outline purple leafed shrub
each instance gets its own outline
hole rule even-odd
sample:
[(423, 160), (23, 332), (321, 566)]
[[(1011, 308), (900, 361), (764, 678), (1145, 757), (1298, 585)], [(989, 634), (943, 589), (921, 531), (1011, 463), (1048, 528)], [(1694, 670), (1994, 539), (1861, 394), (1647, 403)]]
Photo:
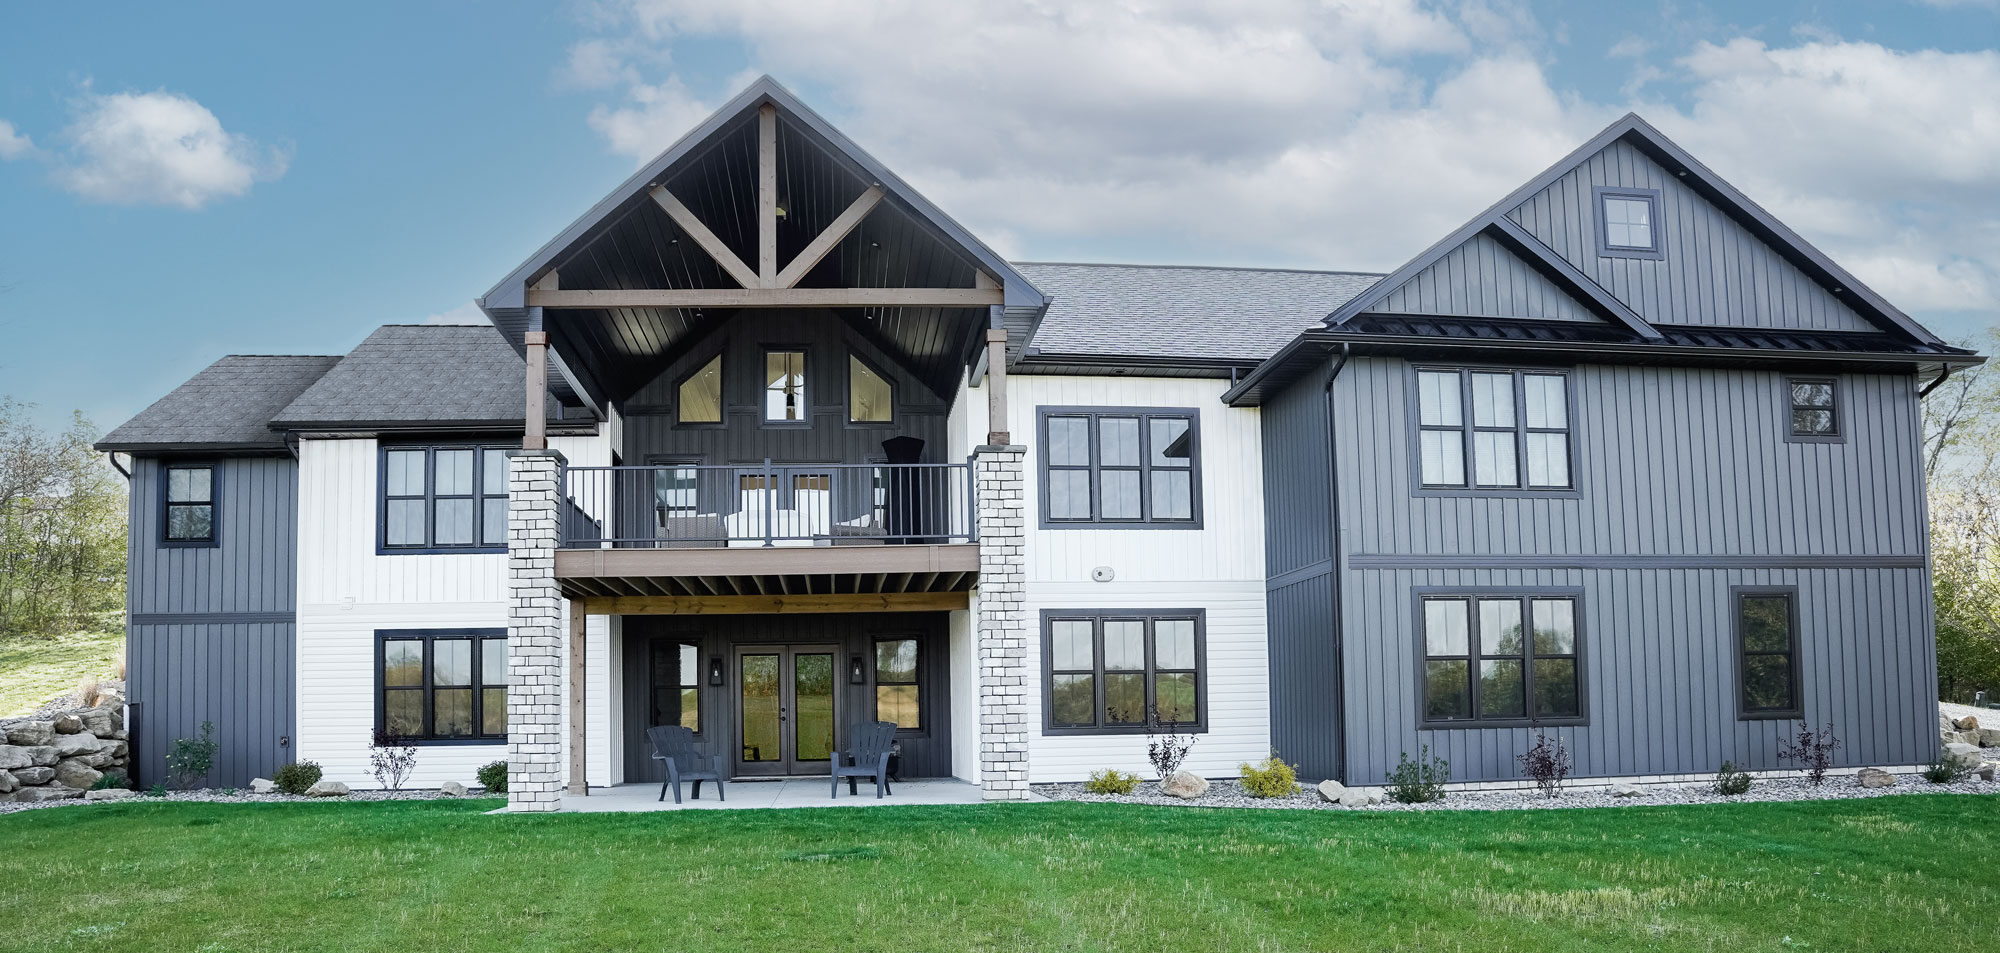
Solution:
[(1810, 725), (1801, 724), (1795, 739), (1781, 745), (1778, 754), (1781, 759), (1799, 762), (1807, 773), (1807, 780), (1812, 787), (1821, 785), (1832, 760), (1832, 753), (1842, 745), (1829, 721), (1816, 732)]
[(1524, 754), (1517, 756), (1527, 777), (1533, 781), (1546, 797), (1560, 796), (1563, 783), (1573, 768), (1572, 754), (1565, 747), (1559, 737), (1553, 739), (1545, 734), (1538, 732), (1536, 744)]

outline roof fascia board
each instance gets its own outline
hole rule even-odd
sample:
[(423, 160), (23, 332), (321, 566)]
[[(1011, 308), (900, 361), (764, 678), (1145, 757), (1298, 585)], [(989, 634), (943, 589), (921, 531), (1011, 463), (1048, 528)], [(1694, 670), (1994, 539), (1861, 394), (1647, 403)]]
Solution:
[(1644, 339), (1657, 341), (1663, 337), (1653, 326), (1565, 259), (1505, 215), (1500, 215), (1486, 231), (1506, 248), (1566, 291), (1570, 296), (1599, 314), (1623, 324)]

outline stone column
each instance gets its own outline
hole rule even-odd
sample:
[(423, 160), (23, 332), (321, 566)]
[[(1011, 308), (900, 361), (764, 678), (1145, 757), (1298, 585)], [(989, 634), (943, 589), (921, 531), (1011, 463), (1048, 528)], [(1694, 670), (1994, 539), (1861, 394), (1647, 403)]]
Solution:
[(562, 720), (563, 638), (562, 597), (554, 576), (554, 554), (560, 543), (560, 482), (565, 459), (559, 452), (548, 450), (508, 451), (509, 532), (508, 715), (508, 808), (515, 811), (554, 811), (562, 808), (564, 744)]
[(980, 560), (977, 642), (980, 701), (980, 783), (987, 800), (1019, 800), (1028, 795), (1028, 754), (1027, 695), (1034, 681), (1026, 666), (1029, 627), (1025, 612), (1023, 446), (983, 446), (977, 449), (974, 464)]

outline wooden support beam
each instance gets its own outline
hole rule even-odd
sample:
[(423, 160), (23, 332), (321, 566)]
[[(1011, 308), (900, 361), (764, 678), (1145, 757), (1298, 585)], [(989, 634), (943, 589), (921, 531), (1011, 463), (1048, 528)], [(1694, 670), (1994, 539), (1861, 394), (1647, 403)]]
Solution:
[(1002, 303), (1001, 289), (931, 288), (746, 288), (738, 289), (664, 289), (528, 291), (528, 305), (553, 309), (658, 308), (734, 308), (943, 307), (959, 308), (986, 307)]
[[(664, 187), (656, 187), (651, 190), (651, 197), (667, 212), (671, 219), (733, 278), (745, 289), (756, 288), (761, 284), (757, 275), (676, 197)], [(532, 296), (538, 293), (531, 288), (528, 295)]]
[(569, 647), (568, 718), (569, 722), (568, 757), (568, 794), (586, 797), (589, 793), (587, 779), (586, 736), (586, 670), (587, 648), (586, 604), (584, 600), (572, 599), (569, 603)]
[(776, 287), (777, 266), (777, 201), (776, 106), (767, 103), (759, 107), (758, 134), (758, 287)]
[(547, 357), (548, 335), (546, 331), (526, 331), (524, 335), (526, 369), (523, 448), (527, 450), (543, 450), (547, 448), (546, 431)]
[(868, 215), (885, 194), (880, 186), (871, 185), (807, 245), (776, 277), (771, 287), (792, 288)]
[(991, 446), (1008, 446), (1011, 442), (1008, 419), (1006, 362), (1007, 334), (1005, 328), (989, 328), (987, 332), (987, 376), (989, 429), (986, 442)]
[(968, 608), (968, 598), (965, 592), (938, 592), (934, 593), (895, 593), (744, 596), (701, 596), (679, 597), (639, 596), (598, 597), (585, 600), (585, 611), (592, 614), (653, 615), (819, 614), (826, 613), (947, 611)]

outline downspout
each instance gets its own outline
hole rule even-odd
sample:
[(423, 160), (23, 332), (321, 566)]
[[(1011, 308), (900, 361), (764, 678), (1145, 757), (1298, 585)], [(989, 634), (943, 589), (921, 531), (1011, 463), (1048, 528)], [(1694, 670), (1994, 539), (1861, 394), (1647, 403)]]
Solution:
[(1336, 771), (1342, 784), (1346, 784), (1346, 730), (1348, 726), (1344, 679), (1344, 611), (1341, 588), (1342, 529), (1337, 441), (1333, 428), (1334, 408), (1333, 388), (1337, 378), (1351, 357), (1351, 344), (1341, 341), (1339, 357), (1330, 367), (1323, 388), (1326, 417), (1327, 465), (1329, 500), (1329, 583), (1331, 600), (1334, 659), (1334, 689), (1342, 709), (1338, 720), (1340, 733)]
[(129, 482), (132, 477), (132, 473), (119, 463), (116, 451), (106, 453), (108, 462), (121, 474), (121, 476)]
[(1922, 388), (1919, 393), (1920, 400), (1926, 397), (1945, 382), (1951, 375), (1953, 369), (1951, 365), (1945, 364), (1937, 378), (1928, 385)]

